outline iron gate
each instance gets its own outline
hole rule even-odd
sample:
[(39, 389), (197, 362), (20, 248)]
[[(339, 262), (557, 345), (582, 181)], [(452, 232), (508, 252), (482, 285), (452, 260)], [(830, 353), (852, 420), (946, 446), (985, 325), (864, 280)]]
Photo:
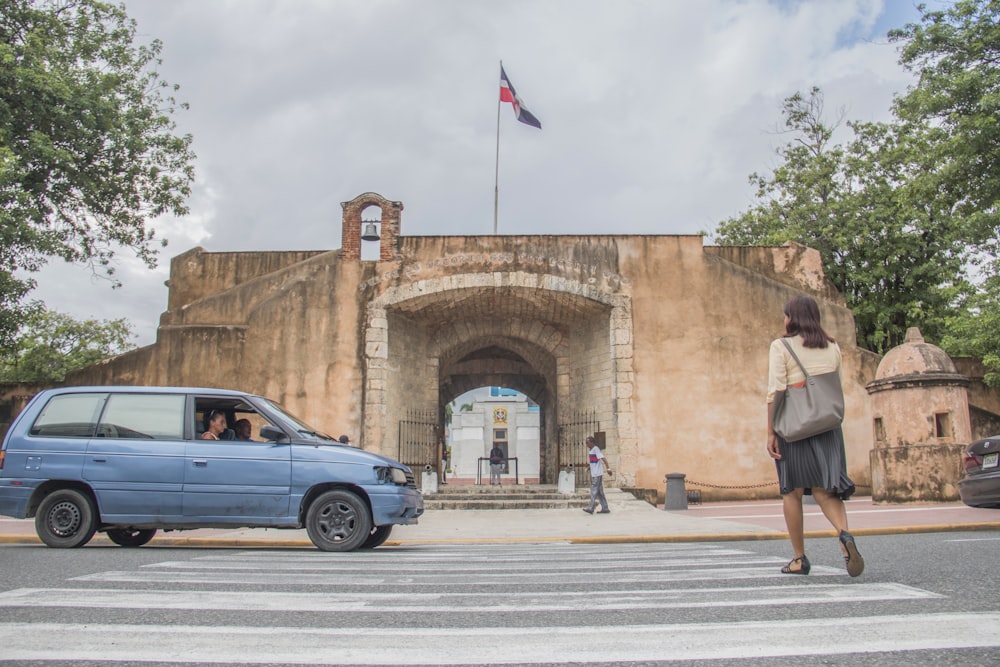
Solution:
[(558, 430), (559, 443), (558, 452), (558, 469), (562, 470), (572, 463), (575, 474), (575, 483), (577, 487), (589, 487), (590, 483), (588, 452), (585, 439), (589, 436), (596, 436), (600, 431), (600, 424), (595, 410), (570, 413), (566, 422), (560, 424)]
[(422, 484), (422, 474), (425, 465), (431, 465), (436, 471), (441, 464), (440, 459), (440, 428), (436, 418), (436, 412), (431, 410), (408, 410), (405, 419), (400, 420), (399, 425), (397, 460), (412, 469), (418, 486)]

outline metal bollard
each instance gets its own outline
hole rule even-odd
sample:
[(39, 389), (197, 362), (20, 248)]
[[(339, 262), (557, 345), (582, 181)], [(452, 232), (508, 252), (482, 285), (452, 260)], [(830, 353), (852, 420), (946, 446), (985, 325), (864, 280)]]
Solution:
[(438, 483), (438, 476), (434, 469), (431, 465), (426, 465), (422, 474), (421, 485), (421, 490), (424, 495), (434, 494), (438, 492), (439, 488)]
[(566, 495), (572, 495), (576, 493), (575, 476), (573, 465), (569, 464), (565, 470), (560, 471), (558, 479), (557, 491), (561, 494)]
[(686, 510), (688, 506), (685, 482), (685, 473), (666, 473), (665, 503), (664, 510)]

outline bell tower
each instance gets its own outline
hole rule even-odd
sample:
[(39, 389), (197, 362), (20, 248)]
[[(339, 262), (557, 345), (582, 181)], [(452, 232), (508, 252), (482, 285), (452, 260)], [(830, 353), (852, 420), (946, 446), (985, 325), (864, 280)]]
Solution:
[[(379, 241), (379, 261), (392, 260), (399, 258), (398, 240), (400, 231), (401, 212), (403, 208), (402, 202), (388, 200), (376, 193), (367, 192), (341, 204), (343, 211), (342, 234), (342, 258), (360, 260), (362, 241)], [(376, 206), (381, 212), (381, 219), (366, 221), (362, 219), (363, 211)]]

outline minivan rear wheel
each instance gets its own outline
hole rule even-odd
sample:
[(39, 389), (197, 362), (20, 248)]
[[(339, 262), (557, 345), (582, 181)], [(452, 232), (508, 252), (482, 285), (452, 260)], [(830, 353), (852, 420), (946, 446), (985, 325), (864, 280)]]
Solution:
[(108, 529), (106, 532), (109, 539), (116, 544), (123, 547), (139, 547), (144, 545), (150, 541), (156, 534), (156, 529)]
[(35, 519), (36, 532), (41, 540), (47, 545), (54, 548), (76, 548), (85, 545), (95, 534), (97, 525), (96, 514), (92, 501), (86, 494), (73, 489), (60, 489), (49, 494), (43, 499), (38, 508)]
[(321, 550), (343, 552), (357, 549), (368, 539), (372, 529), (372, 520), (366, 503), (354, 493), (344, 490), (332, 490), (321, 494), (310, 504), (306, 517), (306, 525), (307, 533), (314, 545)]

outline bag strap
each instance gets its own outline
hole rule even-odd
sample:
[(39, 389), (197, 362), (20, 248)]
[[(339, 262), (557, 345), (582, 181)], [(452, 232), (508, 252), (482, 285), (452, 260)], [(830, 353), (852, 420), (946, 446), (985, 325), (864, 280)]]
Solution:
[(781, 340), (784, 345), (793, 358), (800, 368), (804, 375), (806, 380), (810, 379), (810, 375), (793, 350), (786, 338), (782, 337)]

